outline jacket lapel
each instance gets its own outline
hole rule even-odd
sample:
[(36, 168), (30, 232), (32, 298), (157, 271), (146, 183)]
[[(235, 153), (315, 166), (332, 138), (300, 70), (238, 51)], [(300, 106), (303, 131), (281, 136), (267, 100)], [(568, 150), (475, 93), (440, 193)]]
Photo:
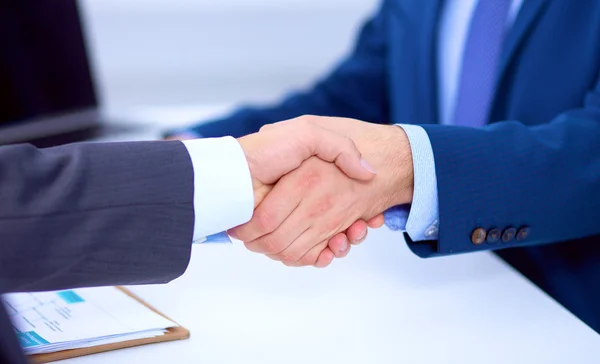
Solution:
[[(437, 87), (438, 74), (436, 64), (437, 57), (438, 27), (444, 4), (446, 0), (427, 0), (422, 2), (424, 9), (417, 34), (423, 35), (420, 44), (419, 58), (422, 62), (418, 70), (423, 89), (420, 93), (419, 123), (439, 123)], [(497, 84), (501, 81), (520, 44), (544, 8), (550, 0), (524, 0), (523, 4), (507, 36), (504, 48), (500, 58), (498, 71)], [(483, 1), (495, 1), (493, 0), (479, 0)]]
[(502, 54), (500, 58), (497, 81), (498, 84), (503, 77), (509, 65), (515, 54), (518, 47), (538, 17), (545, 6), (548, 2), (548, 0), (525, 0), (507, 36)]

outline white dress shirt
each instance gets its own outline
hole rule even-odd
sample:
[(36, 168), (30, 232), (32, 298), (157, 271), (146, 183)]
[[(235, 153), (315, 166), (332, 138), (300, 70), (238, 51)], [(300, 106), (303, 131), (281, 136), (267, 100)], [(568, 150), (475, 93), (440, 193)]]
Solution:
[(251, 219), (254, 207), (254, 195), (249, 167), (243, 150), (235, 138), (231, 137), (213, 138), (182, 141), (190, 156), (194, 172), (194, 204), (195, 220), (193, 236), (194, 242), (201, 241), (204, 237), (224, 231), (247, 222)]

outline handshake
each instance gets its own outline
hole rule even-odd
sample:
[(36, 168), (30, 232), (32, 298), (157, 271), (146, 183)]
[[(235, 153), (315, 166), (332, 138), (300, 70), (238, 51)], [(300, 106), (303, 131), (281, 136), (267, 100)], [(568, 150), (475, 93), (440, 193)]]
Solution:
[(308, 116), (302, 117), (265, 126), (258, 132), (237, 139), (246, 156), (252, 178), (255, 204), (253, 218), (248, 222), (227, 232), (232, 236), (244, 242), (249, 250), (264, 254), (289, 266), (305, 266), (326, 267), (336, 258), (347, 256), (352, 244), (358, 244), (365, 239), (368, 227), (379, 228), (384, 224), (382, 212), (391, 207), (410, 203), (413, 195), (413, 163), (408, 138), (399, 126), (373, 124), (351, 119)]

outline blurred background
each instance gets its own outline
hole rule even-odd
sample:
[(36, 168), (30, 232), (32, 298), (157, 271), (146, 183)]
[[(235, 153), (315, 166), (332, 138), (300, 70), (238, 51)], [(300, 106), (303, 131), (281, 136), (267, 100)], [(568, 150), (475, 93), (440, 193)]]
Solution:
[(277, 98), (290, 89), (306, 87), (336, 64), (338, 60), (350, 50), (359, 26), (376, 8), (378, 0), (169, 0), (80, 0), (84, 18), (84, 26), (100, 95), (105, 106), (117, 109), (148, 105), (167, 106), (269, 101)]

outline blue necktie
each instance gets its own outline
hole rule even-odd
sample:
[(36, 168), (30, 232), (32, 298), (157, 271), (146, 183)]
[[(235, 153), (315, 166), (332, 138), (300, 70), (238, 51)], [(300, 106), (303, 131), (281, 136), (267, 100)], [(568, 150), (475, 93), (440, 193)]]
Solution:
[(479, 127), (486, 124), (495, 90), (498, 62), (507, 28), (507, 22), (509, 10), (512, 0), (479, 0), (471, 20), (464, 49), (458, 94), (454, 113), (453, 124), (474, 127)]

